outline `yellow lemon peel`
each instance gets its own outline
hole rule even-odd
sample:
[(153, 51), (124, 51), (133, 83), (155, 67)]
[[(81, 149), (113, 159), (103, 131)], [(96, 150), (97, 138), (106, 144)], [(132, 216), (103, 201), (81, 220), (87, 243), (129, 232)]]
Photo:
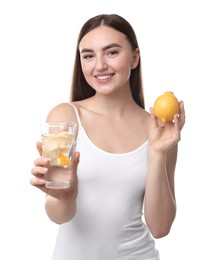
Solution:
[(175, 96), (174, 93), (170, 91), (166, 91), (165, 93), (161, 95), (155, 100), (154, 105), (154, 112), (157, 117), (163, 122), (169, 122), (173, 121), (174, 115), (178, 113), (179, 113), (179, 104), (178, 100)]

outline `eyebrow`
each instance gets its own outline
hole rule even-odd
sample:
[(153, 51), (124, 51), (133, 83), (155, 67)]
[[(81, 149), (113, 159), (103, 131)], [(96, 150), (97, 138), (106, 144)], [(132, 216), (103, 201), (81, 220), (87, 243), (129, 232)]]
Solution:
[[(102, 48), (103, 51), (105, 51), (111, 48), (116, 47), (122, 48), (122, 46), (118, 44), (114, 43), (112, 43)], [(85, 48), (81, 50), (80, 53), (91, 52), (93, 52), (93, 50), (91, 49)]]

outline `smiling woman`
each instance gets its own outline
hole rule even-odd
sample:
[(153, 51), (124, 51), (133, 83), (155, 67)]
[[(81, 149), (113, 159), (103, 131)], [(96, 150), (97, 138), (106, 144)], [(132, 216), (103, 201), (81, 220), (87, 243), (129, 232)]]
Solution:
[[(98, 20), (94, 18), (89, 19), (89, 23), (85, 23), (82, 28), (79, 35), (78, 40), (78, 44), (76, 50), (76, 56), (75, 58), (73, 80), (72, 86), (77, 86), (72, 88), (71, 101), (76, 101), (84, 99), (91, 96), (95, 94), (95, 90), (87, 83), (84, 75), (81, 69), (81, 65), (80, 52), (82, 53), (83, 49), (80, 49), (80, 45), (81, 41), (85, 39), (87, 32), (91, 33), (93, 29), (100, 29), (101, 25), (105, 25), (104, 29), (112, 29), (116, 37), (116, 32), (118, 33), (116, 38), (120, 37), (124, 39), (123, 44), (131, 43), (126, 46), (134, 52), (138, 52), (138, 57), (139, 55), (139, 51), (137, 39), (134, 31), (130, 24), (122, 17), (115, 15), (106, 16), (107, 15), (100, 15)], [(140, 56), (137, 60), (137, 67), (133, 70), (129, 71), (130, 75), (131, 87), (132, 95), (134, 99), (138, 105), (144, 108), (144, 102), (142, 86), (141, 71), (141, 61)], [(113, 36), (112, 38), (106, 39), (109, 41), (104, 43), (101, 48), (106, 48), (117, 47), (121, 49), (123, 47), (114, 40)], [(104, 37), (108, 37), (103, 34), (99, 34), (95, 37), (99, 38), (95, 40), (93, 44), (100, 41), (104, 42)], [(87, 51), (91, 50), (90, 59), (94, 51), (87, 45)], [(114, 53), (110, 53), (110, 55), (114, 55), (115, 51)], [(115, 46), (119, 44), (121, 46)], [(101, 20), (104, 18), (105, 17), (105, 20)]]
[[(33, 177), (30, 183), (47, 194), (45, 208), (49, 218), (60, 225), (52, 260), (108, 260), (112, 259), (127, 260), (137, 260), (141, 259), (158, 260), (159, 254), (155, 246), (154, 238), (161, 238), (169, 233), (176, 214), (176, 204), (174, 184), (174, 175), (177, 157), (177, 146), (185, 120), (183, 101), (180, 102), (179, 114), (174, 116), (174, 121), (161, 127), (152, 109), (150, 114), (145, 110), (141, 74), (141, 68), (140, 53), (135, 33), (131, 25), (121, 16), (114, 14), (109, 15), (103, 14), (89, 19), (83, 26), (79, 34), (75, 60), (70, 103), (62, 103), (56, 106), (48, 113), (47, 122), (75, 122), (78, 126), (78, 130), (70, 175), (70, 187), (66, 189), (46, 189), (44, 177), (49, 170), (49, 159), (41, 156), (35, 160), (35, 164), (32, 170)], [(37, 143), (38, 152), (42, 154), (41, 143)], [(145, 220), (143, 223), (143, 213)]]
[[(102, 25), (86, 34), (81, 40), (79, 44), (80, 51), (81, 55), (81, 64), (83, 73), (88, 84), (95, 90), (96, 94), (99, 94), (101, 90), (103, 92), (101, 93), (112, 94), (118, 93), (120, 96), (121, 94), (118, 88), (122, 88), (126, 91), (131, 91), (129, 83), (129, 79), (131, 70), (137, 66), (139, 62), (139, 52), (138, 48), (132, 50), (132, 47), (129, 42), (126, 38), (124, 34), (117, 31), (109, 27)], [(94, 41), (95, 37), (98, 38), (97, 41)], [(91, 49), (87, 48), (91, 45)]]

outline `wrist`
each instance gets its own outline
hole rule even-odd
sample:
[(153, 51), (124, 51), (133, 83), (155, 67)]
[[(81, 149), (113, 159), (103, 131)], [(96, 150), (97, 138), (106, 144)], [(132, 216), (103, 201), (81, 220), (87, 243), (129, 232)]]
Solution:
[(156, 157), (157, 158), (165, 158), (166, 156), (166, 152), (155, 148), (155, 147), (152, 146), (154, 145), (149, 145), (148, 150), (148, 154), (151, 159), (152, 156), (152, 158)]

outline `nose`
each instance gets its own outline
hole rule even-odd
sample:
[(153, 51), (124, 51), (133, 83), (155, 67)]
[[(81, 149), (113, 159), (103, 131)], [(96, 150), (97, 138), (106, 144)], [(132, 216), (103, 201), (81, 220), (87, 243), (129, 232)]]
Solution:
[(100, 71), (107, 69), (108, 66), (104, 57), (97, 57), (96, 64), (96, 68), (99, 72)]

